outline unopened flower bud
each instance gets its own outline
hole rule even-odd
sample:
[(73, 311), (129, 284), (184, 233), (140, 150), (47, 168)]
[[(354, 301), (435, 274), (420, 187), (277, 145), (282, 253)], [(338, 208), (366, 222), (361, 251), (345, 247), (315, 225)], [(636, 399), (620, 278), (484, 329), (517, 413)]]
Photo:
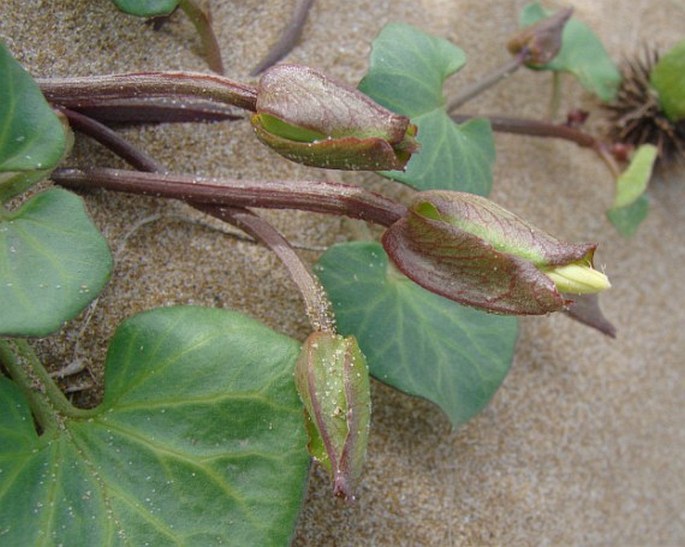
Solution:
[(512, 314), (543, 314), (564, 309), (572, 302), (565, 294), (590, 294), (607, 289), (610, 285), (605, 275), (592, 268), (592, 259), (596, 245), (563, 243), (485, 198), (472, 194), (444, 191), (429, 191), (417, 194), (407, 216), (393, 224), (383, 236), (383, 245), (399, 270), (423, 287), (460, 303), (499, 313)]
[(259, 139), (283, 156), (306, 165), (335, 169), (358, 170), (393, 170), (404, 169), (413, 152), (417, 150), (416, 128), (407, 117), (396, 114), (384, 108), (356, 89), (332, 79), (309, 67), (296, 65), (277, 65), (264, 73), (259, 82), (255, 114), (250, 119)]
[(572, 15), (573, 7), (558, 11), (550, 16), (524, 28), (512, 37), (507, 44), (507, 48), (512, 55), (517, 55), (523, 52), (525, 65), (540, 67), (550, 62), (558, 53), (562, 45), (562, 36), (565, 25)]
[(328, 470), (333, 482), (334, 494), (349, 500), (354, 500), (354, 492), (360, 477), (367, 447), (370, 418), (370, 395), (369, 374), (365, 359), (354, 337), (345, 337), (325, 332), (313, 332), (304, 343), (295, 368), (295, 383), (306, 410), (305, 419), (310, 439), (309, 448), (310, 454)]

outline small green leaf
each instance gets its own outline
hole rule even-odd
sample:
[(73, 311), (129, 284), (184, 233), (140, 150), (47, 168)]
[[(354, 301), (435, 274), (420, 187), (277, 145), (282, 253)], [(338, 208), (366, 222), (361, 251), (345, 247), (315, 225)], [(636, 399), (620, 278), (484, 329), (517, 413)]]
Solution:
[(405, 171), (388, 171), (383, 175), (419, 189), (451, 189), (486, 195), (490, 192), (492, 181), (492, 165), (495, 154), (490, 123), (483, 119), (471, 120), (461, 125), (455, 124), (447, 114), (442, 90), (445, 79), (460, 69), (465, 64), (465, 55), (462, 50), (446, 40), (428, 35), (408, 24), (394, 23), (385, 26), (373, 43), (369, 71), (359, 85), (359, 89), (390, 110), (410, 117), (418, 128), (417, 139), (422, 147), (411, 158)]
[(381, 381), (407, 393), (422, 397), (436, 404), (444, 411), (455, 426), (465, 422), (481, 410), (490, 400), (508, 372), (512, 358), (517, 334), (516, 318), (489, 314), (462, 306), (425, 290), (409, 280), (391, 267), (381, 246), (376, 243), (358, 242), (333, 246), (321, 258), (315, 269), (332, 301), (340, 334), (356, 336), (365, 355), (372, 375)]
[(181, 0), (112, 0), (119, 10), (129, 14), (141, 17), (155, 17), (168, 15), (174, 11), (179, 4)]
[[(584, 23), (572, 17), (564, 28), (561, 50), (551, 62), (541, 67), (532, 67), (547, 70), (572, 73), (587, 90), (595, 94), (603, 101), (611, 101), (616, 95), (621, 79), (620, 72), (607, 53), (602, 43), (593, 31)], [(525, 27), (549, 16), (551, 12), (542, 7), (537, 1), (525, 6), (520, 14), (520, 25)]]
[(634, 235), (638, 227), (647, 217), (649, 206), (649, 201), (646, 196), (642, 195), (630, 204), (620, 208), (610, 208), (606, 213), (609, 220), (620, 234), (625, 237), (630, 237)]
[(108, 351), (104, 401), (89, 419), (65, 419), (65, 428), (49, 438), (37, 436), (26, 405), (14, 384), (0, 377), (0, 530), (4, 545), (288, 545), (302, 501), (309, 462), (302, 419), (302, 406), (295, 391), (292, 372), (298, 352), (298, 343), (234, 312), (187, 307), (157, 309), (137, 316), (120, 326)]
[(685, 40), (680, 42), (665, 54), (661, 58), (652, 71), (650, 77), (651, 83), (658, 93), (661, 105), (668, 118), (674, 122), (685, 118)]
[(13, 58), (4, 44), (0, 41), (0, 109), (0, 204), (23, 191), (46, 176), (59, 162), (66, 149), (65, 127), (52, 110), (30, 75)]
[(645, 192), (652, 174), (653, 167), (658, 155), (658, 150), (656, 146), (649, 144), (642, 144), (633, 155), (629, 165), (625, 171), (618, 177), (616, 185), (616, 194), (614, 199), (613, 208), (619, 208), (624, 207), (632, 203)]
[(650, 144), (645, 144), (640, 146), (634, 154), (628, 167), (617, 179), (616, 190), (613, 206), (607, 212), (607, 217), (622, 236), (627, 237), (634, 235), (640, 223), (644, 221), (648, 212), (649, 202), (644, 193), (647, 188), (658, 153), (658, 148)]
[(59, 329), (64, 322), (76, 316), (99, 294), (109, 278), (112, 266), (112, 259), (106, 242), (88, 216), (81, 198), (65, 190), (54, 188), (34, 196), (18, 210), (0, 218), (0, 335), (44, 336)]

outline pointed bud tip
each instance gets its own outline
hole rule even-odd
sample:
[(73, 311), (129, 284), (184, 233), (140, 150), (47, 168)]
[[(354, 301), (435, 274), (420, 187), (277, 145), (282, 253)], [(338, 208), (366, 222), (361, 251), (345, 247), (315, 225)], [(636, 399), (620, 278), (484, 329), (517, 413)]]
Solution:
[(585, 294), (595, 294), (609, 289), (611, 285), (607, 276), (603, 273), (594, 269), (589, 263), (573, 263), (566, 265), (558, 266), (550, 270), (544, 272), (554, 283), (557, 289), (562, 293)]

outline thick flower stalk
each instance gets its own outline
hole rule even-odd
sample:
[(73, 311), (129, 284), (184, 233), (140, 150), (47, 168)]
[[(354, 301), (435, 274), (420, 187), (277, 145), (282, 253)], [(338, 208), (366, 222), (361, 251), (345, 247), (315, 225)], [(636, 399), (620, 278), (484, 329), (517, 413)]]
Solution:
[(296, 386), (305, 407), (305, 418), (310, 440), (309, 453), (329, 471), (334, 487), (334, 494), (350, 501), (355, 499), (354, 492), (360, 477), (367, 447), (370, 418), (370, 395), (369, 374), (365, 359), (354, 337), (344, 337), (326, 332), (313, 332), (304, 343), (295, 368)]
[(429, 191), (417, 194), (409, 208), (408, 214), (390, 227), (383, 236), (383, 245), (398, 269), (417, 283), (431, 291), (463, 304), (502, 314), (542, 314), (567, 309), (573, 301), (573, 294), (595, 294), (610, 287), (607, 276), (591, 267), (596, 244), (574, 244), (564, 243), (536, 228), (517, 216), (482, 197), (466, 193), (443, 191)]
[(336, 81), (309, 67), (296, 65), (278, 65), (265, 72), (260, 80), (257, 91), (256, 112), (251, 119), (257, 138), (280, 154), (294, 161), (308, 165), (327, 168), (351, 170), (394, 170), (403, 169), (418, 145), (415, 139), (416, 128), (407, 117), (396, 114), (379, 105), (367, 96), (346, 84)]

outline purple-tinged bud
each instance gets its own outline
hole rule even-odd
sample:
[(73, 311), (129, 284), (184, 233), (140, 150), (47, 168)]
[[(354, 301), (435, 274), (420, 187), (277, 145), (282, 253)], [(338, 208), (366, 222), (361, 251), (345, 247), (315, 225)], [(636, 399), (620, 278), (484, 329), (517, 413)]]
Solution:
[(417, 151), (416, 128), (407, 117), (396, 114), (384, 108), (356, 89), (332, 79), (309, 67), (297, 65), (277, 65), (262, 74), (257, 90), (256, 113), (250, 119), (259, 139), (280, 154), (294, 161), (307, 165), (326, 168), (352, 170), (393, 170), (404, 169), (413, 152)]
[(354, 337), (345, 337), (325, 332), (313, 332), (304, 343), (295, 368), (295, 381), (298, 392), (305, 406), (305, 419), (310, 440), (309, 447), (310, 454), (326, 468), (331, 476), (335, 495), (352, 502), (355, 498), (354, 492), (359, 480), (366, 453), (370, 420), (370, 393), (369, 374), (365, 359)]
[(572, 15), (573, 7), (558, 11), (550, 16), (522, 29), (511, 38), (507, 44), (508, 51), (513, 55), (517, 55), (523, 52), (525, 65), (540, 67), (550, 62), (558, 53), (561, 48), (564, 27)]
[(444, 191), (429, 191), (416, 194), (406, 217), (393, 224), (383, 235), (383, 246), (399, 270), (420, 285), (431, 291), (463, 304), (498, 313), (511, 314), (544, 314), (565, 309), (573, 302), (562, 293), (596, 293), (610, 287), (605, 275), (592, 268), (592, 259), (596, 245), (563, 243), (485, 198), (472, 194)]

